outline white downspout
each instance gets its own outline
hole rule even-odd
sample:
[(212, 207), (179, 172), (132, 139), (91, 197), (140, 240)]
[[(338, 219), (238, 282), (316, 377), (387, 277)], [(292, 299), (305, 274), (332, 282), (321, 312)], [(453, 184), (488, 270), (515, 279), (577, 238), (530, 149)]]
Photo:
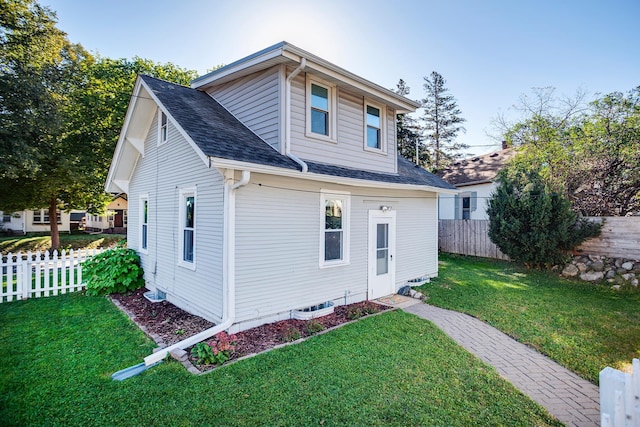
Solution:
[(286, 78), (285, 87), (285, 139), (284, 143), (285, 147), (285, 155), (300, 165), (304, 174), (308, 171), (308, 165), (302, 160), (291, 152), (291, 82), (306, 66), (306, 59), (301, 57), (300, 65)]
[(223, 301), (224, 299), (222, 322), (193, 336), (155, 352), (144, 359), (146, 367), (162, 360), (172, 351), (176, 349), (185, 349), (216, 334), (229, 328), (235, 322), (235, 193), (237, 189), (249, 183), (251, 172), (243, 169), (241, 179), (234, 184), (230, 183), (233, 178), (233, 170), (229, 170), (225, 173), (224, 192), (224, 228), (225, 232), (223, 242)]

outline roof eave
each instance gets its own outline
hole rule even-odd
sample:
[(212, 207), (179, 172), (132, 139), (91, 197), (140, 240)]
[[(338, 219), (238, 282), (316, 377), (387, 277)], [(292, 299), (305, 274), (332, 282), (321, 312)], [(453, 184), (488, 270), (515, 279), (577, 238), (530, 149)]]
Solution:
[(305, 58), (307, 62), (306, 69), (312, 69), (360, 90), (373, 94), (383, 101), (394, 106), (398, 113), (405, 113), (412, 112), (421, 107), (419, 103), (399, 95), (392, 91), (352, 73), (315, 55), (286, 42), (281, 42), (239, 60), (192, 81), (190, 87), (202, 90), (237, 73), (241, 73), (252, 67), (256, 67), (265, 62), (280, 57), (293, 63), (300, 63), (301, 59)]
[(456, 189), (449, 189), (425, 185), (394, 183), (345, 177), (309, 172), (304, 173), (298, 170), (282, 168), (254, 163), (231, 160), (222, 158), (210, 157), (211, 166), (220, 169), (247, 170), (252, 172), (308, 180), (327, 182), (338, 184), (361, 187), (370, 187), (401, 190), (412, 190), (434, 192), (448, 194), (456, 194), (460, 191)]

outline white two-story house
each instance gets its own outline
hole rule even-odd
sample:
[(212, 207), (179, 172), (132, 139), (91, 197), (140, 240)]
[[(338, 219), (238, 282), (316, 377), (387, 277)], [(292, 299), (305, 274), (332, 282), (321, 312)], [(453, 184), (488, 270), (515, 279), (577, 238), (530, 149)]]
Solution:
[(294, 310), (330, 301), (337, 305), (377, 298), (394, 293), (399, 287), (437, 275), (437, 193), (455, 193), (454, 187), (397, 155), (395, 114), (414, 111), (419, 105), (284, 41), (201, 77), (186, 87), (142, 75), (138, 78), (106, 183), (107, 192), (128, 194), (128, 245), (140, 254), (147, 287), (176, 305), (215, 322), (219, 328), (235, 331), (290, 317)]

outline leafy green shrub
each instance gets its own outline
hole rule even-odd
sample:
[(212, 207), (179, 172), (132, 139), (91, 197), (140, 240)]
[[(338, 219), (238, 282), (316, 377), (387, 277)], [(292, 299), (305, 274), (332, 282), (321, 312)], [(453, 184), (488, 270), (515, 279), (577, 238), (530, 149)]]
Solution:
[(307, 323), (306, 328), (308, 333), (310, 334), (314, 334), (322, 331), (326, 329), (324, 325), (318, 321), (314, 319), (312, 319)]
[(601, 224), (592, 223), (583, 218), (579, 218), (571, 209), (570, 201), (562, 194), (561, 190), (545, 183), (538, 171), (506, 168), (500, 172), (498, 185), (488, 202), (489, 230), (489, 237), (500, 249), (514, 261), (521, 262), (530, 267), (550, 266), (563, 263), (567, 259), (569, 252), (589, 237), (597, 236), (600, 232)]
[(101, 253), (83, 262), (82, 267), (83, 277), (87, 283), (87, 295), (101, 295), (115, 293), (121, 293), (144, 287), (143, 271), (140, 265), (140, 259), (136, 252), (132, 249), (122, 247), (118, 247)]
[(229, 335), (223, 331), (215, 335), (213, 339), (207, 342), (201, 342), (197, 344), (192, 348), (191, 353), (197, 360), (197, 364), (213, 364), (215, 365), (222, 364), (229, 359), (237, 343), (237, 339), (236, 335)]
[(288, 325), (283, 329), (282, 334), (282, 340), (285, 342), (292, 342), (297, 340), (301, 338), (301, 334), (299, 330), (294, 326), (290, 325)]
[(348, 308), (347, 313), (347, 318), (350, 320), (354, 320), (359, 318), (363, 316), (364, 314), (362, 308), (358, 306), (352, 306)]

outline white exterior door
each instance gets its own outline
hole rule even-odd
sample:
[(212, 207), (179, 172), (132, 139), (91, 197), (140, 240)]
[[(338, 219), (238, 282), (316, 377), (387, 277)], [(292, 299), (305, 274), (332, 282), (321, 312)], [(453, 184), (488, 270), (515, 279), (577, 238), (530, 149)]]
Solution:
[(369, 211), (368, 252), (368, 295), (369, 299), (374, 299), (394, 293), (395, 277), (395, 211)]

